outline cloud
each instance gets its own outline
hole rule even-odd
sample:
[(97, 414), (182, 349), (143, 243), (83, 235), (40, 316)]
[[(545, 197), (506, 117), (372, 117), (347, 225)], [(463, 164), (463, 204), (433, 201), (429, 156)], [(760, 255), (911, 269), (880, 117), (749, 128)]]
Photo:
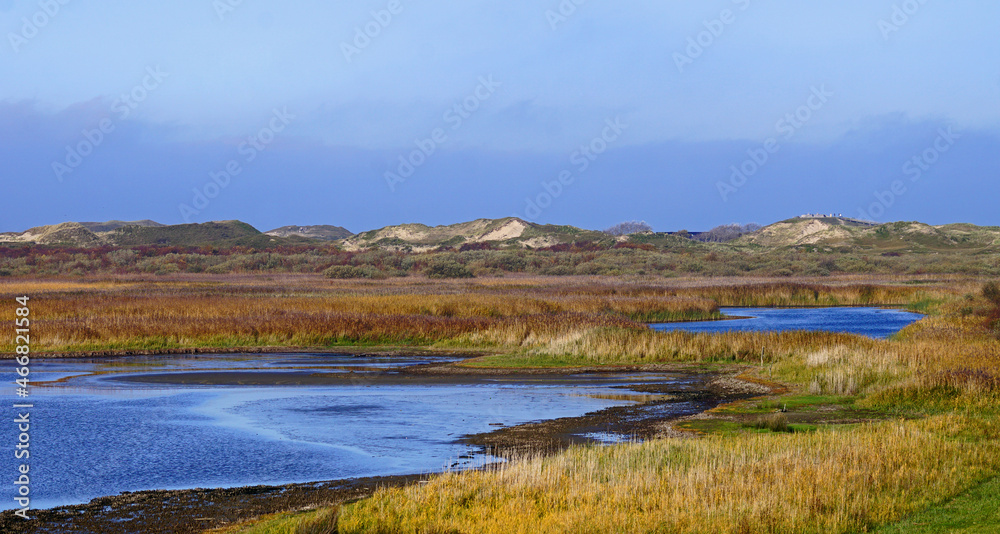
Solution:
[[(178, 127), (136, 119), (117, 122), (117, 129), (60, 184), (50, 165), (64, 157), (67, 144), (81, 139), (82, 130), (94, 128), (105, 109), (103, 101), (87, 101), (59, 111), (46, 110), (34, 101), (0, 102), (0, 158), (4, 160), (11, 203), (0, 217), (0, 230), (15, 230), (67, 220), (152, 219), (169, 224), (182, 222), (179, 204), (192, 204), (194, 195), (233, 159), (243, 168), (194, 220), (242, 219), (264, 229), (291, 224), (337, 224), (360, 230), (407, 222), (442, 224), (477, 218), (524, 214), (526, 200), (538, 195), (566, 169), (574, 170), (576, 178), (537, 220), (599, 229), (622, 220), (644, 219), (659, 229), (704, 229), (726, 222), (770, 222), (809, 211), (852, 213), (871, 204), (874, 193), (887, 190), (896, 179), (907, 179), (902, 165), (932, 144), (946, 121), (911, 120), (899, 114), (876, 117), (854, 125), (851, 132), (830, 143), (788, 143), (728, 201), (721, 200), (715, 183), (729, 178), (731, 165), (739, 165), (760, 140), (706, 141), (671, 141), (611, 146), (582, 173), (571, 156), (579, 142), (558, 148), (512, 149), (461, 145), (442, 147), (393, 193), (383, 177), (399, 156), (399, 148), (360, 148), (346, 143), (330, 144), (317, 135), (296, 129), (294, 122), (249, 163), (240, 148), (244, 135), (188, 141)], [(885, 211), (885, 219), (921, 220), (933, 223), (960, 221), (996, 224), (994, 199), (1000, 196), (1000, 186), (995, 179), (1000, 162), (995, 131), (966, 130), (948, 153), (916, 182), (908, 182), (908, 192)], [(527, 101), (497, 111), (501, 119), (520, 125), (518, 114), (550, 120)]]

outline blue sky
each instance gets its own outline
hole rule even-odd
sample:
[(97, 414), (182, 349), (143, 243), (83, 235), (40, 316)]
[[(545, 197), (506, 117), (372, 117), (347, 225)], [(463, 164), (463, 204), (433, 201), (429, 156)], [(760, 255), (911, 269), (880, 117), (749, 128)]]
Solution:
[(0, 0), (0, 148), (5, 196), (0, 232), (65, 221), (149, 218), (170, 224), (239, 218), (264, 230), (288, 224), (336, 224), (357, 231), (406, 222), (445, 224), (478, 218), (516, 215), (538, 222), (602, 228), (623, 220), (644, 219), (659, 230), (700, 229), (732, 222), (771, 222), (806, 212), (833, 212), (879, 220), (1000, 224), (995, 199), (1000, 196), (1000, 42), (994, 36), (1000, 5), (968, 0), (821, 0), (810, 2), (747, 0), (605, 2), (597, 0), (418, 2), (395, 0), (345, 2), (245, 0), (178, 0), (168, 3)]

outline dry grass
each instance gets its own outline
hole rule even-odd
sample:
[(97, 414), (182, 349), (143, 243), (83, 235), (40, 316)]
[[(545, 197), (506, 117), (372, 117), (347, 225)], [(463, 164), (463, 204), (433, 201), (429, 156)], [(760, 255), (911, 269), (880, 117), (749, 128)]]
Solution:
[[(772, 337), (718, 340), (710, 336), (694, 337), (684, 333), (660, 334), (647, 331), (641, 323), (716, 318), (719, 305), (870, 304), (874, 301), (903, 304), (944, 298), (952, 290), (895, 285), (883, 287), (854, 281), (827, 284), (775, 282), (709, 285), (698, 282), (583, 277), (563, 278), (526, 277), (464, 281), (431, 281), (415, 278), (374, 281), (330, 281), (317, 276), (222, 276), (204, 275), (147, 280), (139, 277), (87, 281), (12, 279), (0, 284), (0, 300), (29, 294), (36, 328), (35, 351), (60, 352), (117, 349), (149, 350), (190, 347), (328, 346), (342, 344), (446, 344), (454, 346), (496, 347), (534, 353), (576, 353), (600, 363), (692, 360), (721, 357), (728, 350), (736, 360), (750, 353), (784, 351), (788, 343)], [(11, 352), (12, 345), (0, 343), (0, 352)]]
[[(642, 288), (620, 293), (613, 286), (583, 285), (571, 290), (555, 285), (514, 284), (394, 281), (390, 282), (331, 282), (315, 277), (291, 277), (271, 281), (249, 278), (221, 284), (208, 277), (167, 282), (138, 281), (81, 283), (29, 281), (2, 286), (3, 299), (23, 294), (30, 295), (36, 340), (32, 348), (38, 351), (63, 351), (197, 347), (268, 346), (325, 346), (348, 343), (428, 344), (495, 327), (501, 331), (528, 330), (541, 333), (564, 331), (574, 327), (596, 327), (643, 328), (635, 320), (711, 318), (718, 315), (716, 303), (708, 299), (667, 295), (659, 288)], [(13, 347), (0, 344), (0, 351), (9, 352)]]
[(233, 534), (237, 533), (246, 534), (337, 534), (338, 509), (334, 508), (318, 509), (275, 514), (243, 524), (218, 528), (207, 531), (203, 534)]
[[(977, 294), (978, 280), (915, 285), (853, 280), (827, 283), (666, 281), (577, 278), (555, 280), (535, 277), (431, 282), (419, 279), (366, 282), (325, 281), (315, 277), (239, 278), (186, 277), (171, 280), (80, 283), (16, 281), (0, 285), (1, 298), (30, 293), (36, 348), (51, 350), (144, 346), (310, 346), (343, 343), (412, 343), (463, 348), (492, 348), (500, 354), (479, 360), (490, 365), (612, 364), (674, 362), (734, 362), (802, 393), (853, 397), (856, 406), (902, 416), (900, 420), (786, 433), (787, 421), (761, 419), (759, 427), (782, 432), (740, 433), (689, 440), (659, 440), (608, 447), (577, 447), (548, 458), (521, 458), (493, 471), (441, 475), (422, 486), (386, 490), (340, 511), (339, 532), (856, 532), (894, 520), (939, 502), (1000, 471), (1000, 377), (1000, 340), (986, 327), (991, 309)], [(701, 334), (650, 331), (640, 321), (659, 316), (689, 317), (714, 313), (717, 305), (806, 305), (815, 304), (899, 304), (935, 312), (893, 340), (875, 340), (849, 335), (805, 332)]]
[(822, 395), (854, 396), (858, 406), (906, 415), (908, 419), (790, 434), (781, 414), (761, 416), (756, 426), (778, 432), (712, 436), (697, 440), (660, 440), (602, 448), (578, 447), (553, 457), (517, 460), (492, 473), (444, 474), (425, 486), (381, 491), (370, 499), (343, 509), (340, 532), (856, 532), (894, 521), (953, 496), (1000, 471), (1000, 428), (997, 418), (1000, 401), (1000, 343), (985, 327), (986, 309), (971, 315), (958, 311), (972, 300), (942, 291), (941, 314), (909, 327), (898, 340), (880, 341), (851, 336), (817, 333), (699, 335), (600, 328), (529, 337), (495, 329), (466, 335), (468, 340), (520, 346), (521, 354), (493, 358), (499, 361), (562, 359), (600, 363), (733, 360), (765, 364), (757, 369), (800, 390)]
[(805, 434), (747, 434), (691, 440), (663, 440), (601, 448), (579, 447), (551, 458), (522, 460), (502, 466), (498, 471), (441, 475), (424, 486), (379, 491), (374, 497), (343, 509), (339, 528), (342, 533), (472, 532), (505, 534), (547, 532), (584, 533), (658, 532), (752, 533), (854, 532), (901, 517), (981, 480), (1000, 466), (997, 447), (998, 427), (990, 425), (988, 439), (973, 444), (951, 438), (955, 430), (971, 424), (957, 416), (940, 416), (926, 421), (867, 424), (848, 430), (826, 430)]

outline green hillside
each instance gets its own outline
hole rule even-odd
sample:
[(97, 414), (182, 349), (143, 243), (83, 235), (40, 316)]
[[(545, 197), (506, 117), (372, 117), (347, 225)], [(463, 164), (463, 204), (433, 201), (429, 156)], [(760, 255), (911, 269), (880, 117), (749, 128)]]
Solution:
[(269, 244), (274, 237), (266, 236), (249, 224), (238, 221), (223, 221), (197, 224), (186, 224), (156, 227), (128, 226), (115, 229), (106, 236), (109, 243), (121, 246), (151, 245), (192, 246), (205, 244), (259, 246)]

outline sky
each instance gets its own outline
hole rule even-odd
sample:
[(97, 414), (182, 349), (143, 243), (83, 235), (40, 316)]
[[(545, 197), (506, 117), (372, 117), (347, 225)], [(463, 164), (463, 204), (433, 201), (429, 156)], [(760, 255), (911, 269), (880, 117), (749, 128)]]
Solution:
[(644, 1), (559, 0), (373, 1), (178, 0), (159, 2), (56, 0), (0, 0), (0, 166), (4, 199), (0, 232), (62, 222), (151, 219), (167, 224), (239, 219), (265, 231), (283, 225), (332, 224), (357, 232), (400, 223), (449, 224), (480, 218), (518, 216), (528, 221), (601, 229), (626, 220), (645, 220), (658, 231), (703, 230), (725, 223), (769, 223), (805, 213), (836, 213), (869, 220), (1000, 225), (1000, 41), (995, 37), (1000, 3), (965, 0), (766, 0)]

